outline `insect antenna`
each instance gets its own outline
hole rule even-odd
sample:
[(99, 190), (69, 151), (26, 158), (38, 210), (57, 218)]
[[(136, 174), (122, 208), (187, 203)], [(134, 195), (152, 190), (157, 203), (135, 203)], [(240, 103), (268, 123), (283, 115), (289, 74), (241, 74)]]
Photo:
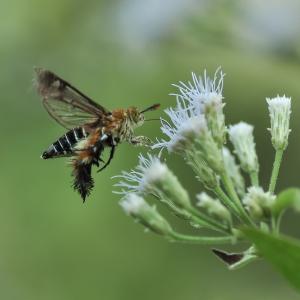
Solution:
[(140, 113), (146, 113), (144, 112), (155, 110), (159, 108), (160, 106), (160, 104), (155, 104), (141, 111)]

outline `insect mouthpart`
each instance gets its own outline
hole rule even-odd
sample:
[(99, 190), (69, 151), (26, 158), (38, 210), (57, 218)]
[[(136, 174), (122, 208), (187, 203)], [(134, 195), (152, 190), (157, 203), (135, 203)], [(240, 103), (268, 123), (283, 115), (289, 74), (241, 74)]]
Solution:
[(155, 121), (153, 120), (157, 121), (161, 121), (160, 120), (159, 118), (154, 118), (152, 119), (146, 119), (143, 121)]

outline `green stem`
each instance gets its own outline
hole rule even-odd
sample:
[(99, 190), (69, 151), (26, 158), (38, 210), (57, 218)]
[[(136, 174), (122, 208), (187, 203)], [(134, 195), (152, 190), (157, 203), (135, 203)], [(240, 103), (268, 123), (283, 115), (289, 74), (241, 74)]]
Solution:
[(201, 244), (206, 245), (221, 244), (225, 244), (232, 243), (235, 239), (235, 238), (231, 236), (223, 237), (215, 237), (195, 236), (191, 236), (183, 234), (182, 234), (172, 231), (172, 232), (169, 237), (173, 241), (183, 242), (190, 243)]
[(236, 206), (231, 200), (224, 192), (220, 186), (217, 186), (213, 191), (215, 194), (221, 201), (235, 216), (239, 218), (239, 211)]
[(275, 228), (275, 233), (278, 234), (279, 234), (280, 229), (280, 225), (283, 213), (281, 212), (277, 217), (275, 220), (276, 221), (275, 224), (276, 225)]
[(259, 173), (255, 171), (253, 172), (252, 172), (248, 175), (250, 175), (250, 178), (252, 186), (259, 186), (258, 174)]
[(196, 209), (192, 206), (188, 208), (180, 208), (176, 206), (173, 202), (162, 194), (161, 194), (159, 198), (162, 203), (164, 204), (173, 211), (176, 216), (181, 218), (185, 220), (189, 220), (194, 222), (202, 227), (220, 232), (228, 235), (230, 232), (229, 228), (218, 222), (214, 220), (208, 216), (203, 214)]
[(274, 160), (272, 172), (269, 187), (269, 191), (270, 193), (274, 193), (278, 176), (280, 167), (282, 160), (284, 150), (279, 150), (281, 149), (277, 150), (276, 151), (275, 158)]
[(271, 218), (271, 228), (273, 232), (273, 233), (277, 234), (277, 228), (276, 230), (277, 226), (276, 224), (277, 224), (275, 216), (272, 215)]
[(278, 216), (274, 216), (274, 215), (271, 216), (271, 220), (269, 221), (271, 221), (270, 226), (272, 230), (272, 231), (275, 235), (279, 235), (281, 219), (282, 215), (282, 214), (281, 212)]
[(197, 222), (198, 220), (199, 225), (205, 225), (209, 228), (223, 233), (227, 235), (230, 234), (230, 229), (224, 225), (218, 222), (206, 215), (205, 215), (193, 207), (191, 206), (190, 208), (186, 209), (191, 215), (192, 220)]
[(225, 171), (224, 174), (221, 174), (221, 179), (225, 188), (225, 189), (230, 197), (233, 201), (240, 215), (240, 216), (246, 224), (253, 226), (255, 226), (255, 224), (254, 223), (246, 212), (240, 201), (240, 200), (234, 188), (232, 181)]

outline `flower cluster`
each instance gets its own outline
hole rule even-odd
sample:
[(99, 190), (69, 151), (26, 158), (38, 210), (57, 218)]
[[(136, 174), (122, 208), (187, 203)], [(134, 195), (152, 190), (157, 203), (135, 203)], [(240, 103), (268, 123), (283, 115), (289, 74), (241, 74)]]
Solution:
[[(179, 91), (173, 95), (176, 99), (176, 106), (165, 110), (169, 120), (161, 119), (161, 130), (166, 137), (155, 144), (151, 148), (160, 150), (160, 155), (148, 154), (147, 156), (139, 155), (139, 165), (129, 172), (124, 172), (117, 176), (121, 180), (115, 185), (120, 189), (117, 193), (122, 194), (121, 207), (129, 214), (149, 229), (172, 240), (209, 244), (235, 243), (245, 238), (240, 230), (241, 226), (264, 228), (269, 231), (278, 230), (280, 219), (274, 218), (273, 209), (276, 202), (276, 197), (274, 193), (282, 155), (288, 144), (290, 114), (291, 110), (291, 99), (284, 96), (267, 100), (271, 122), (270, 128), (272, 143), (276, 151), (275, 160), (268, 190), (266, 192), (259, 184), (259, 162), (254, 141), (253, 126), (244, 122), (227, 126), (225, 124), (223, 89), (224, 75), (221, 69), (218, 69), (211, 80), (204, 71), (203, 77), (192, 74), (192, 81), (186, 83), (180, 82), (175, 86)], [(196, 203), (175, 175), (161, 159), (163, 149), (170, 153), (174, 153), (181, 156), (191, 168), (197, 178), (208, 191), (196, 195)], [(164, 203), (175, 215), (196, 228), (213, 231), (217, 233), (206, 237), (200, 231), (199, 235), (192, 236), (181, 234), (174, 230), (165, 218), (159, 214), (155, 207), (150, 206), (144, 199), (149, 196), (153, 196), (153, 201)], [(255, 248), (251, 247), (240, 256), (241, 260), (233, 263), (226, 259), (226, 255), (220, 250), (213, 251), (233, 268), (251, 261), (257, 256)], [(226, 145), (228, 139), (232, 145)], [(246, 182), (250, 182), (247, 187)]]

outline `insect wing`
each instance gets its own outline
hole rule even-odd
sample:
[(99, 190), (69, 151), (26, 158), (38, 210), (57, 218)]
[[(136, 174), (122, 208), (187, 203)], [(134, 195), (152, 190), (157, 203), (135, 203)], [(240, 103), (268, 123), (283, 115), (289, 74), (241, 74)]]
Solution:
[(68, 129), (70, 129), (78, 126), (82, 126), (89, 123), (92, 124), (98, 122), (101, 117), (96, 116), (98, 115), (91, 114), (75, 106), (70, 105), (62, 101), (51, 98), (47, 98), (43, 100), (43, 104), (50, 116), (63, 126)]
[(106, 115), (110, 114), (110, 112), (102, 106), (92, 100), (70, 84), (53, 73), (43, 69), (36, 69), (37, 79), (37, 89), (39, 93), (43, 98), (43, 104), (49, 114), (61, 125), (68, 129), (79, 126), (96, 123), (101, 126), (102, 121)]

